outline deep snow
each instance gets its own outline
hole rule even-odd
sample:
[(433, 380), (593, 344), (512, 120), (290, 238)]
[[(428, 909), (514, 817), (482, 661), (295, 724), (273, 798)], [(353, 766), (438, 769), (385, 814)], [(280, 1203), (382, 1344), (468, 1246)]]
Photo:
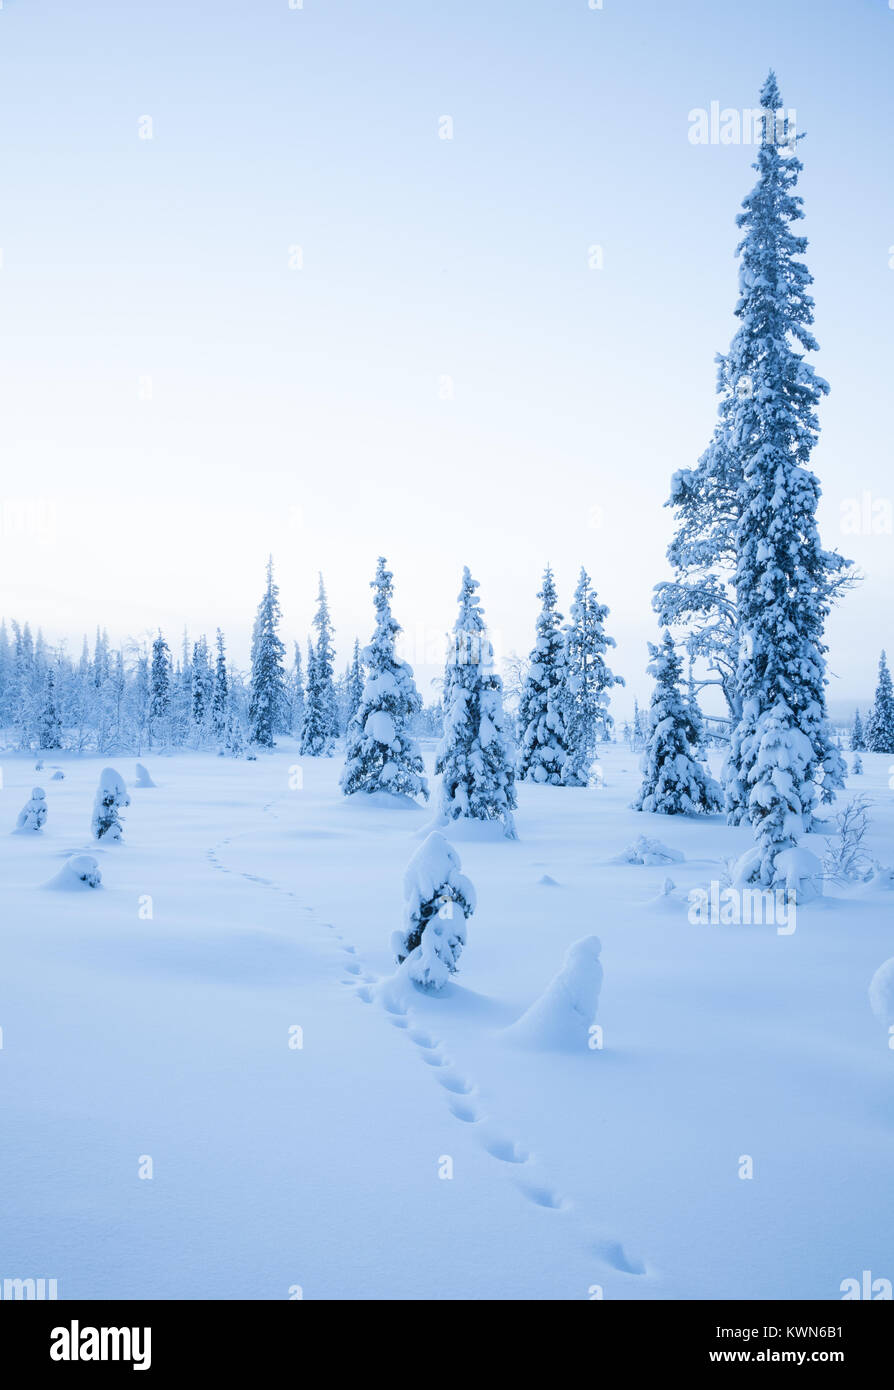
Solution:
[[(11, 834), (34, 781), (34, 757), (5, 756), (0, 809), (0, 1080), (4, 1126), (0, 1170), (4, 1202), (0, 1276), (58, 1278), (60, 1297), (288, 1298), (299, 1285), (305, 1298), (560, 1298), (837, 1298), (844, 1278), (892, 1277), (891, 1165), (894, 1160), (894, 1055), (867, 993), (876, 970), (892, 957), (894, 891), (836, 888), (802, 910), (788, 936), (769, 925), (690, 925), (687, 890), (716, 881), (751, 842), (748, 828), (628, 810), (640, 782), (639, 757), (618, 746), (603, 750), (604, 786), (579, 789), (521, 785), (516, 843), (458, 822), (445, 830), (478, 894), (458, 972), (439, 995), (427, 996), (396, 972), (388, 941), (401, 923), (403, 875), (431, 820), (430, 808), (338, 792), (341, 759), (299, 758), (292, 743), (252, 762), (202, 755), (144, 756), (155, 788), (140, 788), (132, 759), (114, 759), (131, 792), (122, 844), (91, 839), (91, 803), (105, 760), (46, 754), (47, 822), (39, 833)], [(600, 1048), (551, 1045), (548, 1029), (520, 1048), (510, 1028), (556, 979), (571, 944), (596, 935), (601, 942)], [(894, 822), (887, 757), (869, 754), (850, 787), (871, 797), (870, 850), (890, 865)], [(70, 893), (44, 890), (73, 854), (96, 857), (103, 886)], [(669, 866), (616, 862), (642, 834), (686, 856)], [(754, 1178), (739, 1178), (741, 1156), (752, 1156)]]

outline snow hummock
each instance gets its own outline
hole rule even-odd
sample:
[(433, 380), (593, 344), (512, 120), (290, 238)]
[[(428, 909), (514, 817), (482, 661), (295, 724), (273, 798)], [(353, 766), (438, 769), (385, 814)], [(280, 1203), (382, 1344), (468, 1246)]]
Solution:
[(682, 852), (668, 847), (658, 840), (640, 835), (633, 843), (611, 862), (621, 864), (658, 865), (683, 862), (685, 857)]
[(890, 957), (878, 968), (873, 976), (869, 986), (869, 1001), (873, 1012), (879, 1020), (887, 1026), (894, 1025), (894, 957)]
[(587, 1049), (591, 1038), (590, 1028), (594, 1021), (603, 977), (600, 959), (601, 943), (597, 936), (589, 936), (574, 942), (568, 949), (562, 967), (543, 993), (514, 1024), (505, 1030), (505, 1036), (522, 1045), (554, 1050), (582, 1051)]
[(89, 855), (79, 854), (69, 858), (58, 873), (43, 886), (49, 889), (74, 891), (101, 886), (101, 873), (96, 859)]
[[(774, 862), (774, 887), (783, 888), (800, 904), (805, 904), (823, 895), (823, 869), (821, 861), (810, 851), (802, 847), (796, 847), (777, 852)], [(755, 845), (744, 852), (733, 864), (730, 877), (733, 888), (742, 888), (758, 884), (760, 880), (764, 854), (760, 845)]]
[(142, 763), (137, 763), (134, 786), (138, 788), (155, 788), (157, 784), (156, 785), (147, 768)]

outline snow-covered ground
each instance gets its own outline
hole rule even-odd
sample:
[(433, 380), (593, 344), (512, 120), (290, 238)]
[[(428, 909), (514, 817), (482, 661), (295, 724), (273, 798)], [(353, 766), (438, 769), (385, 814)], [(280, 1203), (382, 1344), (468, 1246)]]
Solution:
[[(433, 812), (338, 793), (341, 760), (302, 759), (303, 787), (295, 787), (293, 746), (248, 762), (196, 754), (144, 758), (156, 787), (136, 787), (133, 759), (112, 759), (129, 788), (122, 844), (91, 842), (90, 813), (104, 759), (49, 756), (38, 774), (33, 756), (4, 758), (0, 844), (0, 1082), (2, 1096), (0, 1277), (58, 1278), (60, 1297), (290, 1298), (435, 1298), (629, 1298), (836, 1298), (846, 1277), (894, 1277), (890, 1176), (894, 1155), (894, 1052), (867, 996), (873, 972), (894, 954), (894, 892), (836, 889), (801, 911), (790, 935), (770, 925), (691, 925), (687, 890), (708, 885), (751, 840), (722, 822), (637, 814), (627, 808), (638, 785), (638, 756), (615, 746), (604, 751), (605, 785), (597, 790), (520, 786), (517, 843), (467, 826), (445, 830), (478, 894), (458, 974), (441, 995), (426, 996), (394, 974), (388, 940), (402, 922), (402, 875)], [(510, 1029), (558, 975), (570, 944), (593, 935), (601, 940), (600, 1048), (562, 1040), (562, 1030)], [(865, 775), (850, 784), (872, 798), (870, 849), (884, 864), (894, 862), (894, 804), (887, 757), (864, 754)], [(44, 890), (71, 854), (94, 854), (103, 873), (102, 889)], [(643, 833), (686, 856), (668, 866), (613, 863)], [(11, 833), (34, 784), (45, 788), (48, 817), (43, 831)]]

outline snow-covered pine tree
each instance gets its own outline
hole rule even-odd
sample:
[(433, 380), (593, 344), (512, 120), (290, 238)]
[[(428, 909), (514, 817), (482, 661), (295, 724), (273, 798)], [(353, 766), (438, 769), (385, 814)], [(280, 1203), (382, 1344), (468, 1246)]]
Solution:
[(435, 772), (441, 775), (440, 810), (449, 820), (464, 817), (484, 821), (502, 820), (506, 838), (517, 838), (512, 813), (516, 806), (512, 752), (503, 709), (501, 678), (495, 669), (493, 655), (477, 593), (478, 585), (465, 567), (458, 601), (459, 611), (448, 646), (444, 683), (444, 734), (437, 753)]
[(894, 752), (894, 691), (886, 657), (886, 652), (882, 651), (879, 664), (879, 673), (874, 703), (866, 722), (865, 737), (865, 746), (868, 751), (889, 754)]
[(700, 718), (697, 709), (685, 699), (680, 689), (683, 668), (669, 631), (665, 629), (661, 646), (649, 644), (651, 660), (647, 669), (655, 681), (650, 712), (648, 745), (643, 758), (643, 783), (633, 806), (634, 810), (667, 814), (690, 814), (717, 811), (721, 804), (721, 790), (696, 755), (701, 736)]
[(333, 675), (334, 651), (332, 641), (332, 628), (323, 578), (320, 574), (317, 612), (313, 621), (317, 636), (313, 652), (312, 670), (309, 665), (301, 741), (301, 754), (313, 756), (331, 756), (338, 733), (338, 711)]
[(863, 775), (863, 765), (858, 751), (856, 752), (853, 757), (851, 770), (853, 775)]
[(160, 628), (153, 644), (150, 677), (148, 729), (149, 727), (150, 743), (153, 736), (161, 738), (164, 744), (168, 741), (170, 715), (172, 692), (172, 676), (170, 650)]
[(562, 616), (557, 610), (557, 598), (552, 569), (547, 565), (539, 595), (542, 605), (537, 622), (537, 634), (520, 700), (517, 720), (518, 746), (517, 775), (520, 779), (560, 786), (564, 783), (569, 756), (569, 737), (565, 721), (566, 641), (561, 627)]
[(859, 708), (856, 708), (852, 730), (850, 744), (851, 750), (857, 752), (866, 750), (864, 730)]
[(444, 987), (451, 973), (455, 973), (461, 952), (466, 943), (466, 919), (475, 911), (476, 899), (473, 883), (461, 872), (461, 863), (457, 852), (439, 832), (432, 832), (412, 857), (404, 877), (404, 928), (392, 934), (391, 943), (398, 965), (408, 961), (407, 971), (412, 979), (425, 989), (438, 990)]
[(17, 829), (27, 831), (40, 831), (45, 823), (47, 816), (47, 807), (44, 789), (34, 786), (29, 800), (18, 815), (17, 822)]
[(95, 838), (118, 843), (122, 837), (123, 826), (119, 811), (131, 804), (123, 778), (115, 769), (108, 767), (102, 771), (94, 802), (92, 821), (92, 830)]
[(62, 728), (57, 706), (56, 677), (54, 669), (51, 665), (46, 671), (44, 688), (43, 705), (40, 716), (38, 735), (39, 746), (43, 751), (62, 748)]
[(390, 611), (393, 592), (392, 573), (385, 568), (385, 560), (380, 556), (373, 582), (376, 627), (372, 640), (361, 654), (367, 673), (360, 703), (346, 734), (346, 758), (340, 784), (344, 794), (385, 792), (412, 797), (422, 795), (427, 801), (429, 793), (422, 758), (411, 730), (421, 706), (411, 667), (395, 655), (395, 640), (401, 629)]
[[(829, 387), (804, 360), (804, 353), (818, 347), (812, 334), (813, 302), (807, 291), (812, 278), (801, 259), (807, 239), (793, 235), (790, 224), (802, 217), (801, 200), (794, 191), (802, 164), (789, 147), (793, 136), (786, 119), (766, 120), (757, 162), (758, 183), (743, 202), (740, 280), (741, 297), (735, 312), (742, 322), (729, 352), (728, 372), (734, 395), (727, 438), (737, 457), (743, 481), (736, 537), (736, 590), (740, 646), (736, 679), (742, 711), (733, 735), (724, 781), (730, 822), (750, 818), (761, 852), (755, 875), (764, 885), (776, 882), (775, 855), (796, 845), (799, 833), (809, 828), (816, 799), (814, 781), (821, 773), (825, 800), (843, 783), (844, 765), (833, 743), (825, 709), (825, 651), (823, 629), (830, 603), (828, 576), (844, 562), (821, 547), (815, 520), (820, 485), (807, 466), (818, 432), (816, 406)], [(760, 93), (765, 112), (781, 112), (783, 102), (772, 72)]]
[(216, 634), (216, 654), (210, 704), (210, 729), (215, 745), (220, 749), (226, 741), (228, 717), (229, 686), (224, 633), (217, 627)]
[(285, 682), (284, 661), (285, 648), (278, 631), (281, 616), (278, 589), (273, 577), (272, 555), (267, 562), (265, 590), (258, 608), (253, 631), (251, 655), (251, 680), (249, 710), (249, 737), (251, 742), (261, 747), (270, 748), (274, 747), (274, 736), (280, 726)]
[(605, 634), (604, 623), (610, 610), (599, 602), (586, 570), (582, 566), (570, 613), (570, 621), (566, 626), (565, 718), (570, 754), (564, 781), (570, 785), (588, 785), (598, 741), (606, 737), (614, 722), (608, 711), (610, 686), (625, 684), (623, 679), (614, 675), (605, 662), (605, 650), (616, 645), (613, 639)]

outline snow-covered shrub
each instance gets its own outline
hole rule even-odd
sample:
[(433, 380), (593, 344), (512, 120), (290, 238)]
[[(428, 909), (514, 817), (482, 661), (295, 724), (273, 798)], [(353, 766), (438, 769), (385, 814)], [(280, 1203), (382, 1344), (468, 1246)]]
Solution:
[(684, 854), (680, 851), (668, 847), (658, 840), (641, 835), (612, 862), (622, 864), (653, 865), (684, 862)]
[(136, 773), (134, 785), (138, 788), (152, 788), (157, 787), (155, 783), (146, 767), (140, 763), (136, 763)]
[(411, 859), (404, 877), (404, 927), (392, 935), (391, 944), (399, 965), (406, 961), (410, 977), (425, 988), (441, 989), (454, 971), (466, 940), (465, 921), (475, 910), (476, 900), (474, 886), (462, 872), (460, 859), (456, 851), (439, 832), (432, 832)]
[(82, 854), (73, 856), (66, 861), (62, 868), (45, 886), (50, 889), (67, 891), (97, 888), (101, 885), (101, 872), (95, 859), (91, 856)]
[(506, 1032), (508, 1039), (526, 1046), (582, 1051), (589, 1046), (603, 978), (603, 971), (600, 959), (601, 945), (599, 937), (591, 936), (577, 941), (569, 947), (561, 968), (544, 992)]
[(102, 771), (94, 802), (92, 821), (92, 831), (95, 838), (116, 842), (121, 840), (123, 825), (118, 811), (130, 805), (130, 801), (124, 781), (114, 768), (108, 767)]
[(435, 772), (442, 775), (439, 809), (448, 820), (464, 817), (482, 821), (502, 821), (507, 838), (516, 838), (512, 813), (516, 805), (513, 761), (503, 708), (501, 679), (494, 667), (493, 656), (477, 594), (478, 585), (465, 567), (459, 601), (459, 611), (447, 656), (443, 693), (444, 733), (437, 752)]
[(853, 775), (862, 775), (864, 771), (862, 761), (858, 752), (853, 756), (851, 771)]
[(390, 605), (393, 592), (392, 575), (385, 567), (385, 559), (380, 557), (373, 582), (376, 626), (371, 643), (363, 650), (362, 659), (368, 673), (361, 699), (346, 734), (345, 764), (340, 784), (345, 795), (382, 792), (412, 797), (421, 794), (427, 801), (429, 793), (422, 758), (412, 732), (412, 725), (421, 708), (421, 701), (415, 686), (412, 668), (395, 655), (395, 640), (401, 629), (392, 614)]
[(675, 649), (670, 633), (666, 629), (661, 647), (649, 644), (651, 658), (648, 669), (656, 682), (651, 702), (648, 746), (643, 758), (643, 783), (633, 806), (634, 810), (672, 815), (716, 811), (722, 802), (720, 788), (697, 757), (701, 726), (697, 710), (682, 696), (679, 687), (682, 671), (682, 662)]
[(889, 1027), (894, 1024), (894, 956), (885, 961), (874, 974), (869, 986), (869, 1001), (873, 1012), (880, 1021)]
[(853, 798), (835, 817), (837, 833), (834, 838), (827, 838), (823, 866), (825, 876), (839, 883), (851, 883), (865, 881), (871, 873), (873, 864), (863, 845), (870, 823), (868, 799), (863, 795)]
[(38, 831), (42, 829), (47, 817), (47, 808), (44, 789), (34, 786), (29, 800), (24, 806), (17, 819), (17, 828), (21, 830)]
[(57, 769), (57, 770), (53, 772), (51, 780), (64, 780), (64, 773), (61, 769)]

